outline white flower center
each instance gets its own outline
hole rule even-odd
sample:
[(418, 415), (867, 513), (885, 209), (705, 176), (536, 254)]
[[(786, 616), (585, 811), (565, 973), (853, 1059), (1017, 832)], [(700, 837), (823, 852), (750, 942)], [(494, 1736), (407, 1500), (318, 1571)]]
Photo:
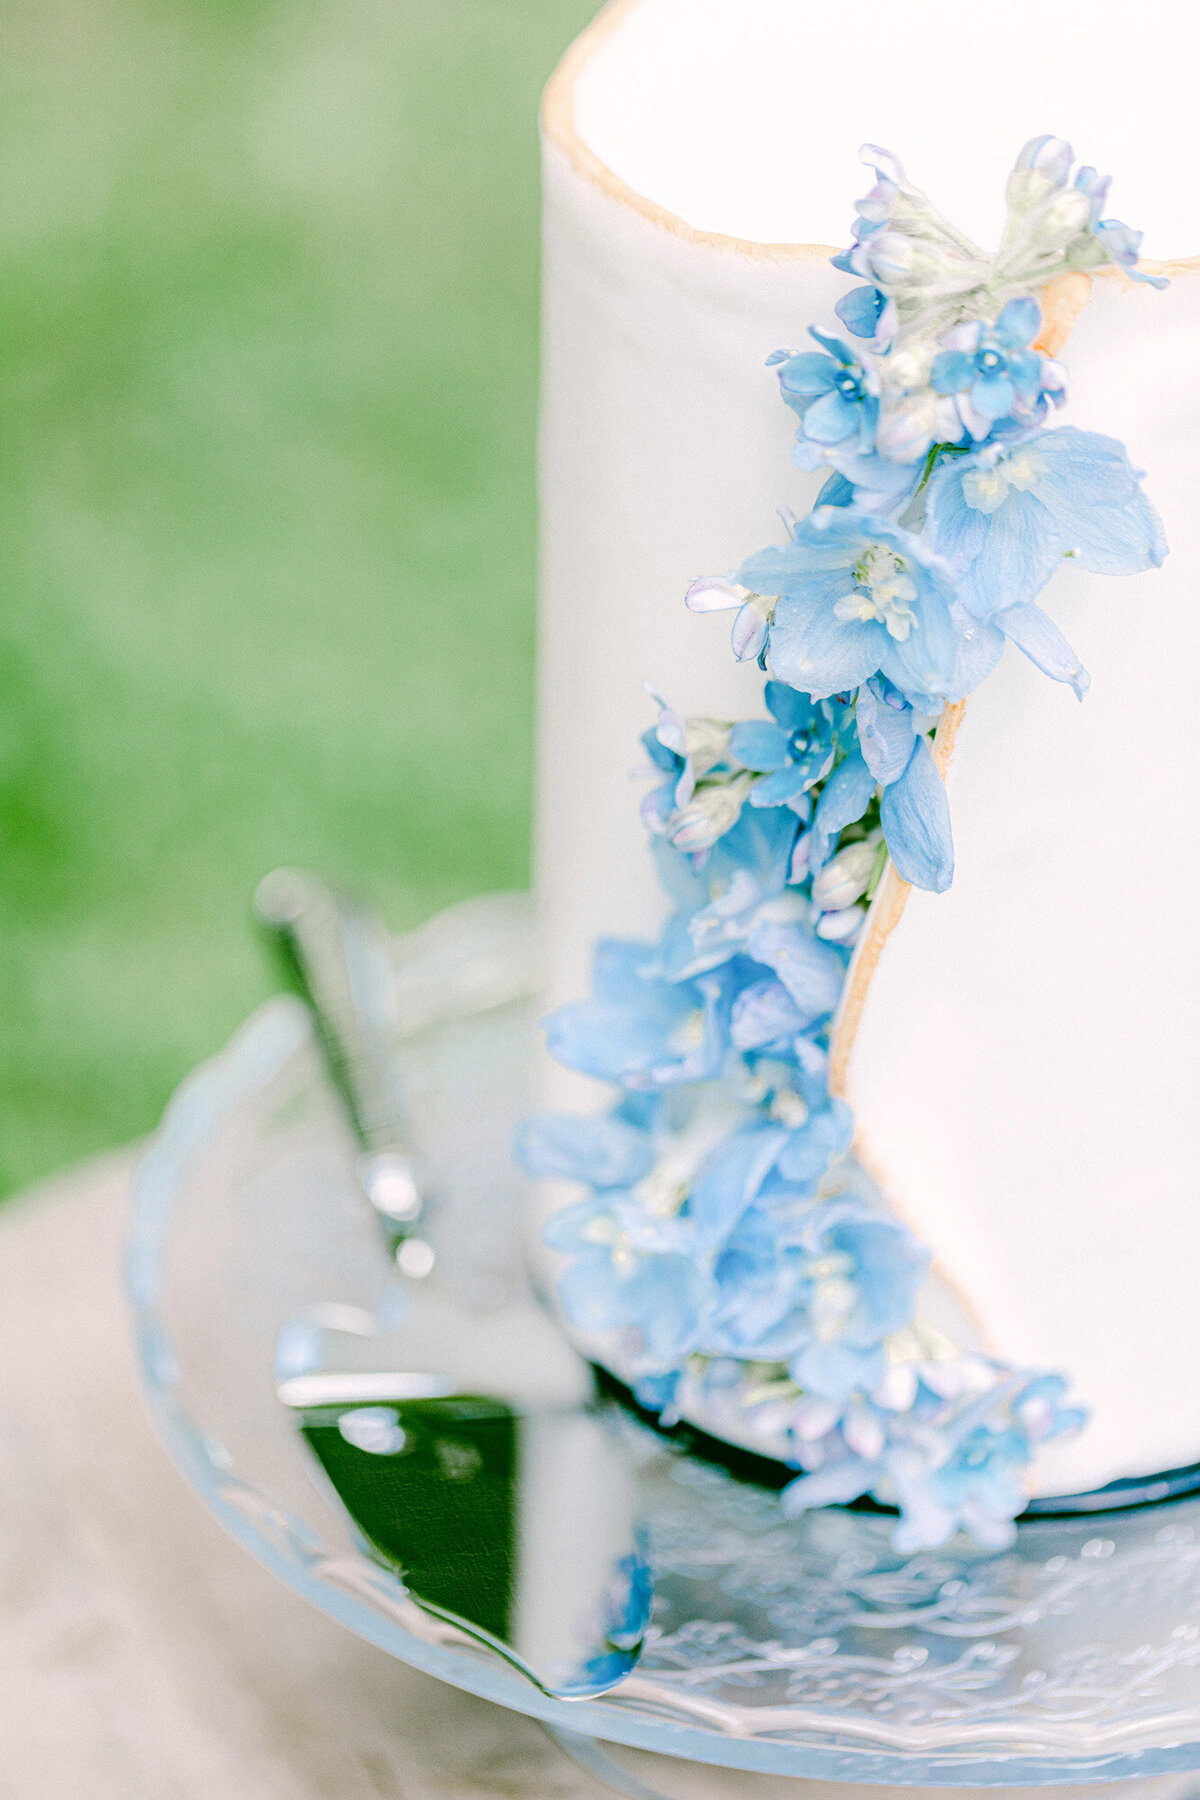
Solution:
[(647, 1212), (658, 1218), (669, 1218), (678, 1215), (688, 1195), (695, 1162), (694, 1154), (677, 1151), (661, 1158), (649, 1175), (633, 1188), (634, 1195)]
[(704, 1043), (706, 1022), (704, 1009), (697, 1009), (688, 1013), (669, 1035), (669, 1047), (676, 1054), (684, 1056), (700, 1047)]
[(585, 1242), (609, 1248), (613, 1270), (622, 1279), (629, 1277), (637, 1268), (639, 1260), (630, 1235), (612, 1214), (603, 1214), (588, 1223), (581, 1234)]
[(857, 1286), (850, 1277), (854, 1264), (846, 1253), (833, 1252), (810, 1263), (807, 1271), (813, 1284), (810, 1306), (810, 1315), (815, 1334), (821, 1342), (830, 1342), (839, 1337), (858, 1302)]
[(995, 512), (1007, 499), (1012, 490), (1029, 491), (1047, 471), (1044, 459), (1033, 449), (1023, 449), (999, 459), (989, 467), (976, 467), (964, 473), (962, 486), (964, 502), (974, 510), (987, 514)]
[(856, 590), (837, 601), (834, 608), (835, 617), (841, 622), (883, 623), (892, 639), (904, 642), (918, 623), (911, 605), (917, 598), (916, 584), (907, 572), (905, 562), (886, 545), (872, 544), (865, 550), (853, 568)]

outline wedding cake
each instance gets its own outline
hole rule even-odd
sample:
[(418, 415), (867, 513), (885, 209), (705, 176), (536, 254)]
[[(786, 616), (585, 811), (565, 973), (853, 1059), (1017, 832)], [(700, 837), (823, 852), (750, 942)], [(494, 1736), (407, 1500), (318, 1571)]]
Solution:
[(1161, 0), (1125, 12), (1014, 0), (1001, 16), (941, 0), (863, 1), (850, 20), (795, 0), (627, 0), (609, 8), (567, 55), (544, 100), (545, 223), (537, 857), (550, 1051), (544, 1109), (522, 1129), (520, 1156), (543, 1183), (543, 1234), (567, 1328), (649, 1408), (790, 1464), (793, 1509), (869, 1496), (900, 1508), (899, 1544), (937, 1544), (960, 1526), (1000, 1544), (1030, 1496), (1070, 1496), (1200, 1463), (1200, 1104), (1200, 826), (1192, 790), (1199, 728), (1183, 676), (1200, 637), (1190, 558), (1200, 521), (1189, 487), (1200, 443), (1200, 195), (1183, 144), (1200, 21)]

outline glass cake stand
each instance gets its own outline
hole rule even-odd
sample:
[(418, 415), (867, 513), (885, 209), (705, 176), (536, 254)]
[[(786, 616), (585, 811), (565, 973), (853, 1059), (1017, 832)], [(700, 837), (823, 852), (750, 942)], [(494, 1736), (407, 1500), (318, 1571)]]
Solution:
[[(696, 1764), (763, 1773), (773, 1794), (792, 1776), (864, 1784), (1021, 1787), (1159, 1776), (1200, 1768), (1200, 1497), (1084, 1518), (1027, 1519), (1011, 1553), (981, 1553), (964, 1544), (906, 1557), (889, 1548), (890, 1519), (881, 1513), (834, 1507), (786, 1521), (776, 1494), (638, 1426), (637, 1503), (647, 1533), (656, 1601), (642, 1661), (624, 1681), (598, 1698), (568, 1701), (542, 1691), (504, 1660), (414, 1604), (398, 1575), (372, 1556), (278, 1395), (277, 1348), (304, 1319), (368, 1337), (395, 1297), (397, 1276), (355, 1177), (353, 1149), (299, 1002), (280, 997), (257, 1012), (224, 1052), (195, 1072), (177, 1093), (137, 1179), (127, 1275), (145, 1389), (162, 1441), (201, 1498), (251, 1554), (327, 1615), (412, 1666), (541, 1721), (594, 1772), (630, 1795), (654, 1792), (616, 1759), (621, 1746), (688, 1761), (703, 1793), (723, 1791)], [(535, 1044), (531, 991), (534, 954), (526, 902), (501, 895), (461, 905), (395, 945), (399, 1054), (436, 1204), (430, 1226), (441, 1281), (475, 1307), (502, 1311), (521, 1290), (520, 1183), (508, 1156)]]

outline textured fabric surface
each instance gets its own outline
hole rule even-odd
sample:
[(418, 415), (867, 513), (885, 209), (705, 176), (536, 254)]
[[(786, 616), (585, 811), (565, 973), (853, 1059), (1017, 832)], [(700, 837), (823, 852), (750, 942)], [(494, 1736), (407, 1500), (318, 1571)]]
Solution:
[(268, 983), (245, 919), (254, 880), (279, 861), (298, 861), (366, 888), (399, 927), (458, 895), (526, 880), (532, 627), (538, 87), (591, 8), (589, 0), (250, 0), (49, 0), (5, 8), (0, 34), (0, 1188), (150, 1126), (175, 1080), (226, 1036)]

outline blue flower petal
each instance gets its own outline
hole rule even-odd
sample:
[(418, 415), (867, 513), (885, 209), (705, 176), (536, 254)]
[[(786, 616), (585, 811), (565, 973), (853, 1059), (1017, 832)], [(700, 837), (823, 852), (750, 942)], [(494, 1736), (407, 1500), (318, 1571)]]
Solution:
[(840, 391), (834, 390), (813, 401), (804, 413), (804, 435), (820, 445), (834, 445), (842, 442), (860, 429), (861, 402), (847, 398)]
[(1058, 628), (1038, 606), (1029, 602), (1002, 609), (993, 615), (992, 623), (1040, 669), (1054, 680), (1070, 684), (1079, 699), (1083, 699), (1090, 685), (1090, 678), (1072, 648)]
[(840, 764), (823, 788), (814, 814), (812, 865), (815, 870), (825, 863), (841, 831), (862, 817), (876, 789), (877, 780), (860, 752), (854, 751)]
[(835, 1202), (827, 1235), (835, 1248), (853, 1257), (854, 1276), (861, 1298), (857, 1316), (850, 1319), (844, 1336), (861, 1347), (874, 1344), (911, 1322), (919, 1288), (927, 1272), (932, 1255), (899, 1220), (864, 1215), (858, 1206), (850, 1204), (839, 1213)]
[(1005, 373), (992, 376), (980, 376), (973, 382), (970, 392), (970, 402), (975, 411), (985, 419), (993, 421), (1006, 417), (1011, 412), (1017, 398), (1015, 386), (1010, 376)]
[(760, 772), (781, 770), (788, 764), (790, 734), (778, 724), (765, 721), (747, 721), (735, 725), (730, 737), (730, 750), (733, 757), (745, 768)]
[(764, 696), (767, 707), (779, 724), (789, 734), (811, 727), (816, 717), (816, 708), (808, 695), (800, 692), (780, 681), (770, 680), (765, 687)]
[(831, 391), (837, 372), (837, 364), (828, 356), (819, 352), (802, 352), (792, 357), (780, 366), (778, 372), (781, 391), (788, 404), (794, 406), (798, 400), (801, 404), (796, 410), (803, 410), (812, 397)]
[(838, 1402), (845, 1401), (855, 1390), (869, 1393), (881, 1381), (884, 1370), (884, 1353), (879, 1346), (862, 1352), (834, 1339), (831, 1343), (816, 1341), (792, 1361), (791, 1372), (794, 1379), (807, 1391)]
[(1003, 308), (996, 322), (992, 335), (1005, 349), (1018, 350), (1030, 345), (1037, 334), (1041, 324), (1041, 309), (1036, 300), (1030, 297), (1011, 299)]
[(850, 506), (855, 501), (855, 488), (852, 482), (842, 473), (835, 471), (827, 479), (820, 491), (815, 504), (819, 506), (828, 505), (842, 508)]
[(1013, 489), (994, 513), (977, 515), (983, 520), (982, 547), (972, 563), (961, 573), (958, 591), (962, 602), (978, 617), (987, 619), (1000, 608), (1034, 599), (1061, 563), (1062, 532), (1036, 492)]
[(898, 781), (884, 789), (881, 807), (881, 822), (889, 853), (900, 876), (914, 886), (940, 894), (950, 887), (953, 876), (953, 849), (949, 810), (945, 789), (926, 740), (918, 736), (908, 767)]
[(876, 287), (865, 285), (853, 289), (837, 302), (834, 309), (837, 316), (854, 336), (865, 339), (873, 339), (887, 298)]
[(796, 1035), (809, 1023), (779, 979), (767, 979), (753, 984), (739, 993), (732, 1007), (730, 1031), (731, 1043), (739, 1050), (758, 1049)]
[(957, 573), (961, 573), (973, 563), (982, 550), (988, 535), (988, 516), (966, 503), (963, 490), (964, 458), (955, 458), (939, 466), (930, 483), (927, 498), (927, 533), (932, 549)]
[(919, 625), (903, 640), (897, 640), (883, 632), (880, 638), (879, 667), (901, 694), (919, 706), (933, 696), (950, 695), (959, 647), (951, 612), (952, 589), (948, 583), (939, 582), (935, 590), (927, 585), (922, 595)]
[(1040, 356), (1034, 351), (1017, 350), (1010, 355), (1008, 361), (1009, 372), (1023, 401), (1031, 405), (1041, 391), (1042, 379), (1042, 365)]
[(1003, 652), (1005, 640), (1003, 634), (990, 623), (979, 618), (957, 602), (950, 609), (958, 640), (958, 651), (950, 688), (950, 697), (957, 699), (971, 693), (992, 671)]
[(771, 807), (787, 805), (800, 797), (813, 780), (806, 763), (789, 763), (784, 767), (766, 775), (752, 786), (748, 796), (750, 805), (757, 807)]
[(596, 1254), (596, 1247), (590, 1234), (597, 1221), (608, 1218), (610, 1214), (609, 1202), (601, 1198), (592, 1197), (556, 1210), (545, 1223), (541, 1232), (541, 1240), (550, 1248), (568, 1254)]
[(898, 779), (907, 766), (911, 756), (915, 730), (912, 709), (902, 701), (898, 707), (888, 704), (877, 681), (871, 680), (860, 689), (856, 709), (857, 730), (862, 756), (876, 782), (886, 785)]
[(646, 972), (648, 961), (645, 945), (605, 939), (596, 948), (595, 999), (561, 1006), (543, 1022), (549, 1053), (566, 1066), (628, 1088), (654, 1091), (681, 1083), (706, 1079), (715, 1074), (723, 1057), (730, 996), (721, 976), (705, 975), (691, 981), (668, 982)]
[(974, 378), (973, 359), (962, 351), (942, 351), (934, 358), (930, 375), (930, 384), (937, 394), (948, 395), (963, 391), (970, 386)]
[(542, 1114), (525, 1119), (518, 1128), (515, 1143), (516, 1158), (529, 1175), (582, 1181), (597, 1189), (623, 1188), (632, 1185), (649, 1173), (655, 1158), (649, 1134), (613, 1117)]
[(845, 367), (857, 367), (856, 354), (846, 342), (814, 325), (809, 328), (811, 337), (826, 351)]
[(838, 620), (832, 605), (851, 590), (854, 583), (846, 576), (826, 575), (819, 590), (815, 578), (804, 597), (785, 595), (777, 604), (769, 645), (773, 675), (819, 699), (856, 688), (880, 667), (880, 628), (870, 623)]
[(725, 1240), (760, 1188), (765, 1177), (776, 1160), (787, 1135), (781, 1128), (757, 1128), (735, 1132), (723, 1140), (704, 1160), (692, 1181), (688, 1204), (688, 1215), (695, 1222), (698, 1248), (709, 1248)]
[(677, 753), (662, 743), (657, 734), (657, 729), (652, 727), (641, 734), (641, 741), (654, 765), (665, 772), (675, 774), (679, 772), (681, 762)]
[(807, 1026), (831, 1014), (837, 1006), (845, 973), (846, 961), (841, 952), (795, 923), (766, 922), (757, 925), (750, 933), (747, 946), (750, 957), (773, 970), (788, 992)]
[(1114, 574), (1136, 573), (1161, 565), (1168, 550), (1160, 517), (1144, 494), (1123, 446), (1115, 439), (1066, 427), (1042, 434), (1035, 448), (1045, 468), (1035, 491), (1060, 528), (1063, 549), (1077, 550), (1080, 565), (1095, 572)]
[(644, 971), (653, 963), (654, 945), (632, 940), (603, 938), (597, 941), (593, 953), (593, 990), (597, 999), (616, 1002), (639, 1001), (644, 993)]
[(1137, 260), (1144, 234), (1114, 219), (1100, 221), (1093, 227), (1094, 233), (1112, 259), (1132, 278), (1161, 290), (1170, 285), (1167, 277), (1153, 276), (1137, 267)]
[(788, 1182), (807, 1182), (817, 1180), (824, 1174), (832, 1160), (849, 1149), (853, 1135), (854, 1124), (851, 1109), (841, 1099), (831, 1098), (826, 1105), (814, 1110), (805, 1124), (789, 1133), (778, 1157), (778, 1171)]

